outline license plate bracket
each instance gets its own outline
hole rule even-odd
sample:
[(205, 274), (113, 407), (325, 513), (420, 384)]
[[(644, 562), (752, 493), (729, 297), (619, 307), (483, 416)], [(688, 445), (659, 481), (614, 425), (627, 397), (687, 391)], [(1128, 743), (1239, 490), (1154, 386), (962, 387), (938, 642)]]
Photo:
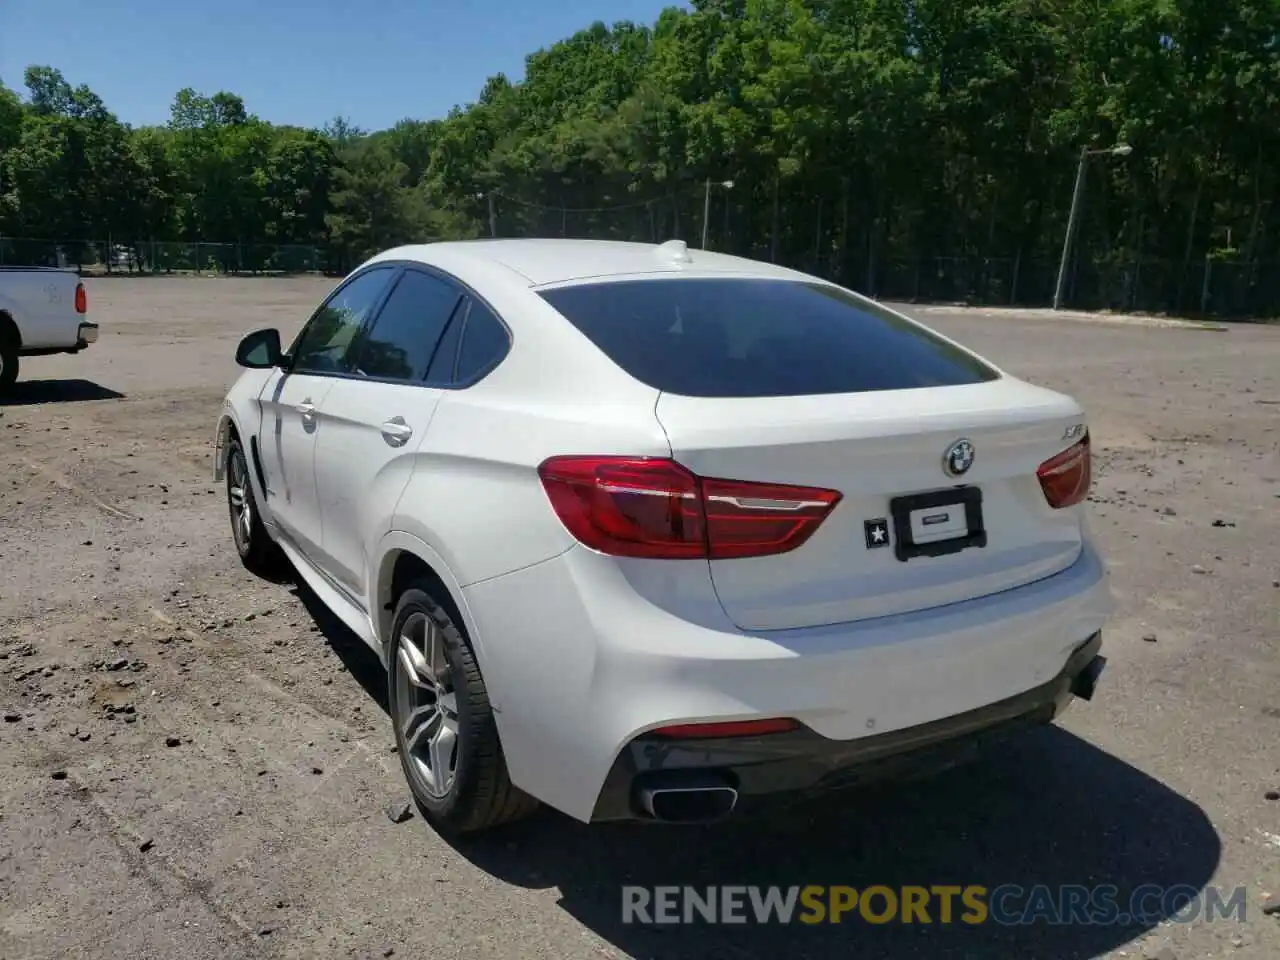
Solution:
[[(957, 553), (970, 548), (983, 548), (987, 545), (982, 506), (983, 501), (981, 488), (972, 486), (963, 486), (948, 489), (896, 497), (890, 501), (890, 511), (894, 532), (894, 547), (897, 560), (905, 562), (917, 557), (937, 557)], [(938, 539), (927, 540), (916, 534), (935, 522), (950, 529), (957, 523), (964, 532)], [(962, 520), (954, 515), (957, 510), (962, 513)], [(936, 511), (927, 516), (924, 511)]]

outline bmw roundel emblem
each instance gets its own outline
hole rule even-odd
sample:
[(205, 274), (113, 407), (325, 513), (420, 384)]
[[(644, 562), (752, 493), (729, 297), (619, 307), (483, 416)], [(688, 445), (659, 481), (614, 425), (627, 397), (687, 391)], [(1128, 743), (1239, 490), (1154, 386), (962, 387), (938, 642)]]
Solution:
[(975, 451), (973, 442), (966, 438), (956, 441), (948, 447), (943, 456), (943, 469), (950, 476), (956, 477), (964, 475), (973, 465), (975, 458)]

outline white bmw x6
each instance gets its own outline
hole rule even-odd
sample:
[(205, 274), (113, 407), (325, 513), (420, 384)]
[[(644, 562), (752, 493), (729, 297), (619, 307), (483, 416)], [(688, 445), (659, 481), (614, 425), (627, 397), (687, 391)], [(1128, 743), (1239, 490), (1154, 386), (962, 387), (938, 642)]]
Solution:
[(391, 715), (406, 779), (427, 818), (441, 830), (477, 830), (522, 816), (541, 801), (579, 820), (709, 821), (781, 798), (949, 764), (989, 735), (1051, 720), (1075, 697), (1090, 698), (1103, 665), (1100, 633), (1112, 609), (1105, 568), (1088, 535), (1084, 505), (1092, 474), (1086, 414), (1075, 400), (1017, 379), (948, 339), (877, 303), (810, 275), (684, 246), (553, 240), (491, 240), (401, 247), (374, 257), (340, 283), (285, 350), (275, 329), (247, 335), (236, 354), (245, 371), (227, 396), (216, 435), (216, 471), (225, 481), (235, 546), (249, 569), (265, 572), (283, 560), (386, 664)]

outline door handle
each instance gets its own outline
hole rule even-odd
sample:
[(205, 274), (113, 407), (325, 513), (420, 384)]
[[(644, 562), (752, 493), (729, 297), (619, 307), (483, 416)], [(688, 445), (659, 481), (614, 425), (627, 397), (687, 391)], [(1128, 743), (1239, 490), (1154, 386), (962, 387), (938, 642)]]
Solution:
[(390, 446), (401, 446), (409, 440), (413, 433), (413, 428), (407, 424), (402, 417), (396, 416), (382, 423), (380, 429), (384, 439)]
[(313, 419), (315, 414), (315, 406), (309, 398), (299, 403), (295, 408), (304, 420)]

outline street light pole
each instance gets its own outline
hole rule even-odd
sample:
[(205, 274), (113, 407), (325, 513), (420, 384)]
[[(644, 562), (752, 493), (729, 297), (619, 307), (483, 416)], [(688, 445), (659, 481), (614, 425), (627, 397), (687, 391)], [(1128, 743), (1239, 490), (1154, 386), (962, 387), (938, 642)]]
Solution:
[(1094, 150), (1083, 148), (1080, 155), (1067, 227), (1060, 262), (1053, 301), (1053, 310), (1060, 310), (1065, 290), (1066, 278), (1071, 248), (1077, 228), (1085, 178), (1085, 173), (1088, 157), (1103, 154), (1122, 157), (1127, 156), (1132, 152), (1132, 146), (1123, 143), (1110, 148)]
[(1053, 304), (1053, 310), (1059, 311), (1064, 293), (1069, 257), (1078, 219), (1078, 214), (1085, 176), (1085, 171), (1089, 154), (1088, 149), (1082, 149), (1078, 165), (1067, 227), (1056, 283)]
[(483, 199), (487, 199), (489, 228), (491, 238), (497, 238), (497, 222), (494, 196), (492, 191), (488, 191), (475, 194), (475, 199), (479, 200)]
[[(704, 205), (701, 246), (703, 250), (707, 250), (710, 209), (710, 203), (712, 182), (708, 177), (705, 182)], [(727, 190), (731, 190), (735, 182), (729, 179), (718, 184)]]
[(707, 177), (705, 185), (703, 221), (702, 228), (701, 249), (706, 250), (708, 239), (709, 214), (710, 204), (711, 182)]

